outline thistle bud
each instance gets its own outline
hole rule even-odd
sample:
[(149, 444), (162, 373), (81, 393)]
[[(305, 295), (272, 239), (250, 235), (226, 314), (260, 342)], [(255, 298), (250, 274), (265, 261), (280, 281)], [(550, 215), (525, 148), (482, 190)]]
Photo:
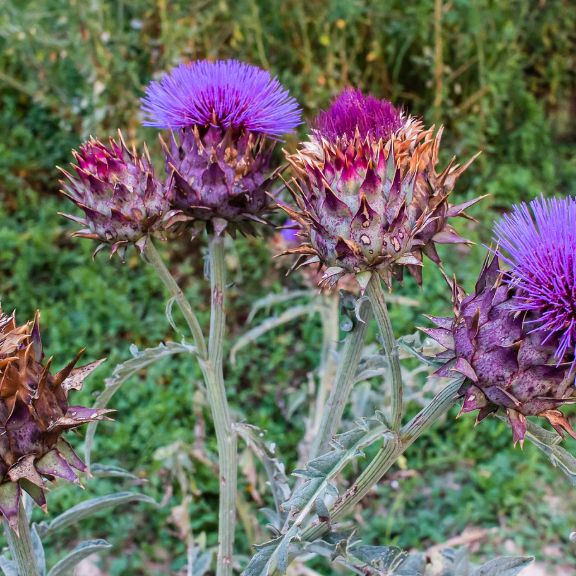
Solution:
[(399, 111), (389, 102), (364, 95), (358, 90), (347, 89), (317, 119), (309, 141), (303, 144), (298, 152), (287, 157), (297, 176), (297, 186), (292, 190), (299, 209), (285, 209), (291, 218), (299, 222), (305, 241), (300, 247), (287, 251), (299, 255), (310, 263), (319, 262), (327, 266), (323, 282), (331, 286), (347, 273), (355, 274), (362, 287), (366, 285), (372, 273), (378, 273), (390, 287), (392, 277), (401, 278), (404, 266), (421, 282), (422, 256), (426, 255), (436, 263), (441, 264), (435, 245), (445, 243), (466, 243), (447, 222), (450, 217), (465, 215), (464, 210), (478, 200), (455, 206), (450, 205), (448, 199), (456, 181), (472, 160), (461, 167), (452, 163), (441, 173), (436, 172), (442, 130), (424, 129), (421, 122)]
[(514, 442), (523, 442), (527, 429), (527, 416), (545, 417), (560, 435), (566, 432), (576, 438), (576, 434), (566, 418), (559, 409), (562, 405), (576, 401), (569, 366), (554, 363), (557, 337), (548, 338), (541, 331), (533, 331), (530, 327), (536, 316), (516, 313), (521, 300), (518, 289), (507, 281), (500, 269), (498, 256), (486, 261), (473, 293), (467, 296), (456, 286), (454, 290), (455, 317), (451, 318), (430, 318), (438, 328), (421, 329), (447, 349), (437, 357), (446, 363), (436, 372), (441, 376), (453, 376), (459, 373), (466, 378), (461, 391), (464, 398), (462, 413), (478, 410), (477, 422), (501, 408), (506, 411), (513, 433)]
[(84, 217), (62, 214), (67, 218), (84, 226), (74, 236), (93, 239), (101, 242), (95, 253), (111, 244), (111, 254), (118, 252), (122, 258), (129, 244), (135, 244), (139, 249), (143, 249), (147, 235), (161, 229), (163, 216), (169, 209), (167, 192), (163, 184), (156, 179), (147, 149), (141, 157), (128, 149), (120, 133), (119, 144), (112, 138), (108, 147), (93, 138), (83, 144), (78, 152), (73, 152), (76, 162), (71, 173), (63, 170), (66, 179), (62, 182), (64, 194), (84, 211)]
[(271, 205), (268, 193), (273, 177), (270, 173), (270, 160), (275, 141), (293, 130), (300, 122), (301, 114), (296, 102), (276, 79), (257, 67), (232, 60), (211, 62), (201, 61), (178, 66), (160, 80), (149, 85), (142, 106), (146, 118), (145, 125), (175, 130), (168, 144), (164, 145), (167, 169), (173, 184), (170, 224), (188, 222), (194, 230), (202, 229), (202, 222), (208, 222), (216, 232), (222, 232), (230, 223), (244, 233), (252, 232), (254, 222), (265, 222), (262, 218)]
[(21, 490), (26, 491), (40, 507), (46, 508), (46, 482), (60, 478), (79, 484), (78, 473), (85, 471), (85, 465), (62, 436), (63, 432), (93, 421), (105, 419), (109, 410), (87, 408), (69, 405), (68, 396), (71, 390), (81, 390), (84, 380), (103, 360), (96, 361), (84, 366), (74, 368), (83, 350), (64, 368), (55, 374), (51, 373), (51, 359), (44, 361), (39, 325), (39, 313), (33, 321), (20, 326), (16, 324), (15, 315), (5, 315), (0, 311), (0, 514), (4, 516), (12, 528), (16, 531)]

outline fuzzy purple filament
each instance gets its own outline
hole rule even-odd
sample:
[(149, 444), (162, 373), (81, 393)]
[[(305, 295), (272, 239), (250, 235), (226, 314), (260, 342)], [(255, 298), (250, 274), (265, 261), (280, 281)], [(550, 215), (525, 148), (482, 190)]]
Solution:
[(361, 90), (349, 88), (342, 91), (338, 97), (333, 100), (328, 110), (321, 112), (316, 119), (314, 126), (319, 135), (330, 141), (345, 136), (350, 139), (354, 137), (357, 129), (363, 138), (370, 137), (377, 139), (387, 139), (402, 126), (401, 113), (388, 100), (380, 100), (370, 95), (364, 95)]
[[(509, 266), (508, 281), (519, 287), (516, 310), (534, 313), (535, 330), (547, 333), (545, 341), (558, 338), (556, 354), (558, 362), (566, 361), (566, 356), (574, 351), (576, 343), (576, 202), (575, 198), (549, 199), (542, 198), (515, 206), (510, 214), (505, 215), (495, 227), (495, 235), (500, 247), (498, 253)], [(572, 371), (576, 365), (576, 359), (572, 359)]]
[(301, 122), (301, 111), (296, 101), (274, 76), (258, 67), (234, 60), (209, 61), (203, 60), (177, 66), (158, 81), (151, 82), (142, 101), (142, 109), (145, 116), (144, 125), (160, 128), (175, 129), (197, 126), (202, 127), (214, 126), (224, 129), (243, 129), (275, 139), (293, 131)]

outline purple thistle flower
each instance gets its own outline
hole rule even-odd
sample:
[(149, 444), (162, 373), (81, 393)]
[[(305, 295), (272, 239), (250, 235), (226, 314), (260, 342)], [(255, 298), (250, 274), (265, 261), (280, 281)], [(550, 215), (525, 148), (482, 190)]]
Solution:
[[(514, 207), (511, 213), (506, 215), (495, 225), (495, 234), (500, 246), (498, 253), (510, 267), (507, 277), (509, 282), (519, 288), (514, 305), (516, 311), (532, 313), (533, 317), (526, 321), (537, 325), (533, 330), (545, 333), (544, 342), (556, 343), (556, 358), (559, 364), (573, 351), (576, 344), (576, 202), (575, 198), (547, 199), (542, 197), (527, 204), (523, 203)], [(572, 359), (572, 371), (576, 365), (576, 359)]]
[(266, 71), (254, 66), (234, 60), (209, 61), (203, 60), (177, 66), (160, 80), (151, 82), (142, 101), (142, 109), (145, 115), (144, 126), (171, 129), (211, 126), (226, 129), (244, 129), (278, 140), (285, 134), (293, 131), (301, 122), (301, 111), (296, 101), (280, 83)]
[(315, 128), (319, 135), (330, 141), (346, 136), (350, 139), (354, 138), (357, 128), (362, 138), (371, 137), (377, 139), (387, 139), (402, 126), (402, 120), (400, 112), (388, 100), (380, 100), (370, 95), (364, 95), (360, 89), (349, 88), (342, 91), (338, 97), (333, 100), (328, 110), (321, 112), (316, 119)]

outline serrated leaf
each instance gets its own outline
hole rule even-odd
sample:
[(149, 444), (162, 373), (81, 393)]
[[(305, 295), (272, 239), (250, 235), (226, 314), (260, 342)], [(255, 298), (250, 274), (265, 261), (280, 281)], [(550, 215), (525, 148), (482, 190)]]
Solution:
[(472, 572), (471, 576), (517, 576), (528, 566), (533, 563), (534, 558), (530, 557), (501, 557), (489, 561)]
[[(170, 356), (184, 352), (193, 354), (197, 351), (195, 347), (184, 343), (169, 342), (158, 346), (140, 351), (135, 346), (131, 346), (130, 351), (134, 357), (116, 366), (111, 376), (105, 380), (105, 387), (98, 397), (93, 408), (105, 408), (113, 396), (124, 383), (136, 373), (157, 361)], [(90, 471), (91, 453), (98, 421), (90, 423), (87, 428), (85, 442), (85, 459), (87, 467)]]
[[(297, 486), (288, 500), (281, 507), (289, 512), (288, 522), (284, 532), (281, 536), (257, 548), (257, 552), (250, 562), (243, 576), (267, 576), (272, 574), (276, 571), (283, 575), (288, 564), (290, 547), (298, 537), (303, 523), (316, 509), (318, 500), (328, 495), (333, 495), (335, 488), (332, 483), (335, 477), (351, 462), (358, 458), (362, 452), (363, 448), (384, 437), (388, 430), (384, 425), (378, 425), (374, 422), (368, 423), (362, 420), (359, 425), (361, 433), (356, 435), (357, 441), (344, 449), (339, 446), (313, 460), (303, 469), (294, 473), (307, 479)], [(352, 438), (348, 434), (347, 439)]]
[(39, 525), (39, 532), (43, 535), (50, 534), (63, 529), (95, 514), (103, 510), (125, 504), (135, 502), (141, 502), (156, 505), (156, 502), (150, 497), (143, 494), (130, 492), (121, 492), (92, 499), (82, 502), (66, 511), (47, 524), (43, 523)]
[(0, 568), (2, 571), (4, 576), (18, 576), (17, 567), (16, 563), (14, 561), (10, 560), (5, 556), (1, 555), (0, 558)]
[(96, 540), (84, 541), (79, 544), (67, 555), (52, 568), (48, 574), (48, 576), (59, 576), (70, 575), (77, 564), (87, 557), (94, 553), (109, 549), (113, 546), (106, 541), (101, 539)]
[(273, 519), (270, 515), (274, 529), (280, 530), (285, 521), (286, 516), (281, 508), (282, 503), (288, 499), (290, 495), (290, 486), (286, 475), (284, 463), (279, 459), (275, 453), (275, 446), (266, 442), (264, 433), (257, 427), (245, 424), (237, 424), (237, 430), (239, 434), (262, 463), (266, 472), (276, 509), (276, 513)]

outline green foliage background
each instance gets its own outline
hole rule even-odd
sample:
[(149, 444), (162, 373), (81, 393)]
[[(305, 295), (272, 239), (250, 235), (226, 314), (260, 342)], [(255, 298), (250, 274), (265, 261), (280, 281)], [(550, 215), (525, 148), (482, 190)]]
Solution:
[[(494, 218), (513, 203), (543, 194), (576, 193), (576, 5), (569, 0), (413, 0), (4, 0), (0, 16), (0, 293), (5, 310), (17, 308), (21, 320), (41, 308), (47, 349), (60, 366), (83, 345), (91, 358), (109, 356), (109, 362), (92, 377), (82, 400), (98, 391), (115, 363), (128, 357), (131, 342), (143, 347), (177, 337), (164, 320), (164, 293), (156, 279), (133, 253), (126, 264), (91, 258), (92, 244), (69, 239), (70, 227), (56, 212), (70, 209), (59, 195), (56, 165), (70, 161), (70, 150), (91, 134), (103, 138), (121, 128), (129, 139), (145, 139), (155, 148), (156, 132), (139, 127), (138, 100), (147, 81), (180, 61), (198, 58), (236, 57), (273, 70), (300, 101), (308, 119), (345, 85), (354, 85), (397, 102), (430, 123), (445, 124), (444, 159), (454, 154), (463, 159), (480, 149), (484, 152), (463, 178), (456, 193), (459, 201), (480, 194), (491, 194), (474, 212), (480, 221), (464, 230), (481, 245), (465, 253), (446, 253), (447, 266), (469, 288), (475, 280)], [(480, 554), (510, 550), (536, 554), (550, 564), (575, 562), (576, 552), (567, 534), (576, 527), (576, 501), (564, 479), (530, 447), (513, 450), (509, 430), (493, 421), (474, 429), (472, 416), (455, 421), (452, 417), (408, 453), (407, 470), (397, 470), (397, 482), (384, 481), (356, 519), (366, 540), (422, 549), (460, 534), (467, 527), (495, 528), (482, 543)], [(184, 563), (185, 549), (168, 517), (182, 496), (168, 468), (153, 457), (156, 450), (177, 441), (198, 445), (209, 455), (214, 447), (209, 423), (202, 442), (203, 406), (190, 400), (200, 378), (190, 360), (179, 358), (167, 366), (158, 366), (128, 383), (114, 399), (118, 422), (100, 426), (95, 452), (96, 461), (121, 464), (147, 481), (141, 488), (164, 503), (157, 511), (141, 507), (115, 513), (69, 533), (70, 543), (87, 534), (107, 537), (116, 545), (108, 565), (109, 574), (155, 574), (178, 570)], [(294, 463), (306, 409), (287, 415), (293, 393), (306, 388), (306, 375), (318, 359), (318, 320), (312, 317), (245, 350), (227, 377), (237, 416), (267, 429), (288, 463)], [(228, 258), (232, 276), (230, 338), (240, 335), (251, 302), (267, 293), (299, 285), (297, 276), (286, 281), (271, 262), (265, 240), (241, 240)], [(422, 291), (408, 281), (399, 292), (420, 299), (420, 308), (392, 310), (398, 334), (412, 333), (423, 312), (449, 313), (448, 294), (437, 271), (428, 266)], [(196, 537), (205, 532), (213, 545), (217, 488), (210, 466), (192, 458), (193, 482), (189, 512)], [(182, 242), (170, 249), (171, 266), (206, 320), (201, 246)], [(88, 496), (72, 487), (58, 488), (50, 499), (53, 513)], [(120, 483), (109, 481), (88, 483), (88, 494), (105, 493)], [(249, 538), (265, 538), (248, 516)], [(244, 478), (243, 495), (251, 501), (251, 483)], [(63, 544), (53, 542), (48, 552), (56, 557)], [(240, 548), (248, 554), (247, 538), (240, 536)]]

